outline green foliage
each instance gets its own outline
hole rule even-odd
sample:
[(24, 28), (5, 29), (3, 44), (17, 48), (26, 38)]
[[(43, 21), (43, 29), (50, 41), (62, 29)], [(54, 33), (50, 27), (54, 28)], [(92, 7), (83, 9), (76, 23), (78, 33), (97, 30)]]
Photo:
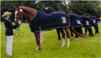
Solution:
[(54, 9), (55, 10), (60, 10), (67, 11), (67, 10), (66, 6), (63, 5), (61, 1), (40, 1), (40, 2), (36, 4), (36, 6), (39, 10), (43, 10), (43, 8), (48, 7), (50, 7)]
[[(13, 6), (16, 7), (17, 5), (27, 5), (27, 6), (36, 7), (38, 10), (43, 10), (44, 9), (44, 7), (47, 7), (47, 6), (53, 8), (54, 10), (62, 10), (66, 12), (69, 12), (69, 10), (73, 10), (74, 12), (76, 12), (76, 13), (80, 13), (80, 14), (101, 15), (101, 1), (71, 1), (69, 2), (69, 5), (66, 5), (64, 1), (66, 1), (64, 0), (64, 1), (56, 1), (54, 0), (54, 1), (41, 1), (36, 4), (34, 4), (31, 0), (28, 0), (28, 1), (18, 1), (18, 0), (12, 0), (12, 1), (1, 1), (1, 8), (4, 8), (5, 7), (4, 5), (6, 5), (7, 8), (9, 8), (10, 6)], [(66, 7), (69, 7), (69, 8)], [(10, 5), (8, 6), (8, 5)], [(68, 10), (68, 9), (70, 9)], [(64, 3), (64, 4), (63, 3)], [(64, 5), (65, 4), (65, 5)]]
[(72, 10), (78, 13), (84, 13), (82, 14), (87, 13), (91, 15), (98, 15), (99, 11), (98, 13), (98, 6), (101, 2), (97, 1), (71, 1), (69, 4), (70, 10)]

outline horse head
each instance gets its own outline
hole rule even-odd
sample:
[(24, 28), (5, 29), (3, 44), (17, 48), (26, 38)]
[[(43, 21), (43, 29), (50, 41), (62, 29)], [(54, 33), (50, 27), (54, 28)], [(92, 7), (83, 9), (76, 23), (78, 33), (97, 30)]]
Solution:
[(22, 20), (20, 18), (21, 16), (22, 14), (23, 16), (23, 9), (22, 9), (18, 7), (16, 7), (15, 12), (15, 20), (17, 23)]
[(32, 18), (36, 16), (37, 14), (37, 10), (33, 8), (25, 6), (18, 6), (15, 11), (15, 17), (17, 22), (22, 19), (19, 18), (23, 15), (27, 16), (29, 18), (28, 21), (32, 21)]

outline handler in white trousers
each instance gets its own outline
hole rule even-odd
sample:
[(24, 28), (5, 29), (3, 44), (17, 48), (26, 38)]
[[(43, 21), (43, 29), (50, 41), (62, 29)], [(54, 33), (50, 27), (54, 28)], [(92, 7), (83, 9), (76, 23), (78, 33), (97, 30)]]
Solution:
[(7, 11), (2, 14), (4, 15), (2, 15), (5, 27), (5, 31), (6, 39), (6, 52), (7, 56), (12, 56), (13, 55), (12, 51), (13, 51), (12, 47), (13, 49), (13, 38), (14, 40), (13, 35), (13, 24), (11, 23), (14, 23), (12, 17), (12, 12), (8, 11)]

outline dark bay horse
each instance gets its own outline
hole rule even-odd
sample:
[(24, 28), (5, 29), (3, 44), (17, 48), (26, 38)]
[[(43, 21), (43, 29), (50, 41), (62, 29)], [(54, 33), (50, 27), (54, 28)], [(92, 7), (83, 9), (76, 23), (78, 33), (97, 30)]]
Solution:
[[(53, 12), (49, 14), (46, 14), (42, 12), (38, 11), (35, 9), (30, 7), (24, 6), (20, 6), (16, 8), (15, 15), (16, 22), (19, 22), (21, 15), (24, 15), (28, 17), (29, 19), (28, 18), (30, 28), (31, 30), (34, 34), (36, 39), (37, 47), (39, 50), (41, 47), (41, 39), (42, 41), (41, 37), (42, 39), (41, 34), (42, 32), (40, 31), (47, 30), (60, 28), (62, 28), (66, 29), (62, 31), (66, 34), (71, 32), (66, 32), (70, 30), (68, 28), (69, 24), (67, 23), (68, 19), (67, 21), (67, 16), (62, 12)], [(65, 39), (60, 39), (62, 40), (61, 43), (62, 41), (61, 47), (64, 47), (66, 42), (67, 42), (67, 45), (69, 48), (70, 44), (70, 40), (68, 37), (67, 40), (65, 35)]]

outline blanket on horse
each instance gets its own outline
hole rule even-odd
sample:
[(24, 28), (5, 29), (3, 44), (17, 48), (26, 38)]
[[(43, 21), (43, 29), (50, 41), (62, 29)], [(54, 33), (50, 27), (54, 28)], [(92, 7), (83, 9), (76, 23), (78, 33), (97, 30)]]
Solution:
[(44, 30), (48, 30), (54, 28), (62, 28), (66, 25), (68, 25), (67, 22), (68, 21), (66, 16), (64, 12), (53, 12), (49, 14), (47, 14), (43, 12), (38, 12), (37, 16), (34, 18), (33, 19), (31, 23), (30, 24), (31, 30), (32, 32), (37, 31)]

